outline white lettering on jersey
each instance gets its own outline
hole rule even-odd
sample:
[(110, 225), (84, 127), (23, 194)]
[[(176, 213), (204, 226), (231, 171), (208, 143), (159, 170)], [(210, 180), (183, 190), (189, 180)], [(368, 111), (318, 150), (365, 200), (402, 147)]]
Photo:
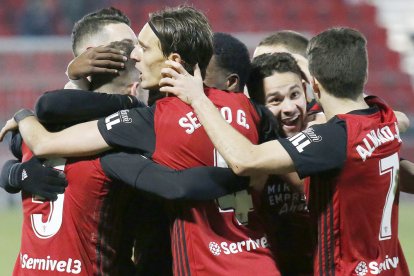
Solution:
[(184, 128), (186, 128), (186, 130), (185, 130), (187, 134), (192, 134), (197, 128), (201, 127), (201, 125), (198, 120), (198, 119), (193, 112), (190, 112), (186, 114), (186, 116), (179, 119), (179, 125)]
[(211, 242), (209, 243), (209, 247), (210, 251), (213, 255), (218, 256), (222, 253), (226, 255), (237, 254), (237, 253), (254, 251), (260, 248), (267, 248), (269, 247), (266, 236), (261, 237), (263, 238), (259, 238), (255, 240), (249, 239), (241, 241), (229, 243), (225, 241), (219, 244), (216, 242)]
[(304, 148), (313, 142), (318, 142), (322, 141), (322, 137), (318, 135), (316, 135), (313, 128), (309, 128), (287, 139), (295, 146), (299, 153), (303, 152)]
[(21, 268), (29, 270), (48, 271), (64, 272), (73, 274), (77, 274), (81, 273), (82, 269), (82, 265), (80, 260), (69, 258), (66, 260), (56, 260), (50, 259), (50, 255), (45, 258), (33, 258), (28, 256), (30, 255), (20, 253), (20, 260)]
[(372, 261), (368, 264), (368, 268), (366, 262), (363, 261), (359, 262), (355, 270), (356, 274), (359, 276), (364, 276), (368, 274), (368, 269), (369, 267), (369, 272), (374, 275), (378, 275), (388, 270), (396, 269), (398, 266), (399, 262), (399, 258), (395, 256), (395, 257), (390, 258), (387, 254), (383, 262)]
[(379, 147), (384, 144), (392, 141), (396, 138), (400, 144), (402, 141), (399, 132), (397, 124), (395, 122), (395, 133), (393, 133), (389, 126), (387, 126), (369, 131), (366, 135), (362, 140), (361, 144), (356, 147), (356, 150), (364, 162), (369, 156), (370, 157), (375, 150)]
[[(195, 133), (193, 132), (200, 127), (201, 127), (201, 124), (198, 119), (196, 115), (191, 111), (186, 114), (178, 120), (178, 124), (183, 128), (184, 128), (186, 133), (189, 134)], [(246, 113), (244, 110), (238, 109), (236, 112), (236, 123), (241, 126), (247, 129), (251, 126), (247, 123)], [(229, 124), (233, 122), (233, 117), (234, 119), (233, 113), (230, 107), (223, 107), (219, 110), (222, 116)], [(115, 122), (111, 125), (116, 124)], [(107, 123), (107, 127), (108, 129), (108, 125)]]
[[(32, 203), (41, 204), (49, 204), (50, 210), (46, 221), (43, 221), (43, 214), (41, 213), (30, 214), (31, 222), (33, 231), (38, 238), (42, 239), (46, 239), (50, 238), (56, 234), (59, 230), (62, 224), (63, 214), (64, 194), (57, 194), (58, 197), (56, 201), (45, 201), (41, 198), (35, 195), (32, 196)], [(66, 160), (62, 158), (58, 158), (56, 159), (50, 159), (45, 161), (44, 165), (48, 167), (52, 167), (58, 170), (63, 171), (65, 166)]]
[(132, 123), (132, 119), (128, 116), (129, 110), (122, 110), (109, 116), (105, 118), (105, 121), (107, 130), (111, 130), (113, 126), (121, 122), (121, 121), (124, 123)]
[[(38, 238), (45, 239), (50, 238), (56, 234), (59, 230), (61, 226), (62, 222), (63, 208), (64, 198), (64, 194), (58, 194), (58, 197), (56, 201), (49, 201), (50, 209), (50, 213), (45, 222), (43, 222), (43, 216), (41, 213), (37, 214), (31, 214), (30, 216), (31, 220), (32, 228), (35, 234)], [(32, 202), (35, 203), (44, 204), (45, 202), (37, 199), (35, 195), (32, 198)]]
[(107, 130), (111, 130), (113, 125), (120, 123), (120, 120), (118, 112), (116, 113), (115, 113), (105, 118), (105, 121)]

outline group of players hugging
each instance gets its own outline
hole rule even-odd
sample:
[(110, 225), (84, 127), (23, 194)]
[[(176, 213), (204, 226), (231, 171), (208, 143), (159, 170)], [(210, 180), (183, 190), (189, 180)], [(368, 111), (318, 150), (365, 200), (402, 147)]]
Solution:
[(294, 31), (279, 31), (263, 39), (255, 50), (252, 62), (245, 44), (227, 33), (213, 33), (204, 14), (191, 6), (181, 6), (152, 12), (137, 37), (127, 17), (116, 8), (105, 8), (85, 16), (75, 24), (72, 34), (73, 59), (66, 70), (69, 80), (64, 89), (46, 92), (37, 101), (33, 111), (23, 108), (9, 120), (0, 132), (1, 141), (9, 131), (10, 148), (16, 159), (7, 161), (1, 172), (1, 186), (10, 193), (21, 192), (23, 211), (21, 246), (14, 268), (13, 275), (244, 275), (410, 275), (398, 238), (398, 204), (400, 191), (412, 192), (413, 164), (399, 156), (402, 141), (399, 133), (407, 129), (409, 122), (404, 113), (392, 110), (385, 102), (363, 90), (367, 75), (368, 53), (364, 36), (356, 30), (345, 27), (330, 28), (309, 39)]

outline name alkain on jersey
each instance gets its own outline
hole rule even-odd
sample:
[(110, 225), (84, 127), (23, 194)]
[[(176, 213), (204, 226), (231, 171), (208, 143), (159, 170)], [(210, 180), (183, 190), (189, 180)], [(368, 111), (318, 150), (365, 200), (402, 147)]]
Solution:
[(371, 156), (374, 151), (379, 147), (389, 142), (394, 141), (396, 138), (400, 144), (402, 141), (400, 137), (399, 130), (396, 122), (395, 124), (395, 132), (394, 134), (389, 126), (385, 126), (381, 128), (374, 129), (368, 132), (362, 140), (362, 144), (358, 145), (356, 149), (362, 160), (364, 161)]

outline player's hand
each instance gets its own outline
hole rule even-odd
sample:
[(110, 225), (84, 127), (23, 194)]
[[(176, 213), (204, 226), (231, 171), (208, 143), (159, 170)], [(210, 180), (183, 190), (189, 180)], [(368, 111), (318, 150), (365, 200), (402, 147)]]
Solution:
[(106, 73), (114, 74), (118, 74), (118, 69), (123, 69), (125, 65), (124, 63), (128, 58), (124, 55), (124, 51), (104, 46), (100, 46), (87, 49), (87, 50), (77, 57), (69, 64), (68, 69), (68, 77), (73, 80), (87, 77), (95, 74)]
[(32, 157), (29, 161), (22, 163), (18, 163), (13, 166), (10, 171), (9, 178), (10, 186), (21, 190), (53, 201), (57, 199), (57, 194), (62, 194), (67, 186), (67, 181), (63, 172), (48, 167), (44, 167), (41, 161), (37, 157)]
[(165, 77), (160, 80), (159, 85), (161, 86), (160, 91), (174, 94), (187, 104), (192, 104), (196, 100), (205, 97), (203, 86), (203, 82), (198, 64), (195, 67), (194, 72), (194, 76), (188, 73), (180, 63), (173, 61), (169, 60), (165, 62), (168, 67), (162, 69), (161, 74)]
[(8, 132), (14, 130), (18, 128), (18, 124), (17, 123), (14, 119), (15, 118), (12, 118), (8, 120), (3, 128), (1, 129), (0, 134), (0, 142), (3, 141), (4, 138), (7, 133)]

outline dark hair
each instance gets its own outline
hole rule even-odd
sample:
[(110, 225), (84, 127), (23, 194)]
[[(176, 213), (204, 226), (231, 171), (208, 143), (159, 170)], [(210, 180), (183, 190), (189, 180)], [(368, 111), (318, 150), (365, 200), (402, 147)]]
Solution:
[(247, 84), (249, 95), (251, 99), (260, 104), (264, 104), (265, 94), (263, 84), (263, 79), (267, 77), (271, 76), (275, 73), (280, 73), (291, 72), (296, 74), (302, 79), (306, 79), (305, 75), (301, 70), (293, 56), (290, 53), (281, 53), (263, 54), (254, 58), (252, 62), (250, 75)]
[(95, 34), (102, 30), (105, 25), (116, 23), (124, 23), (130, 26), (130, 21), (128, 17), (123, 13), (119, 10), (113, 7), (108, 8), (104, 8), (92, 13), (86, 15), (78, 21), (75, 24), (72, 30), (72, 49), (75, 56), (79, 55), (78, 48), (79, 44), (82, 42), (86, 35)]
[[(92, 76), (91, 85), (92, 90), (94, 90), (110, 82), (117, 77), (119, 76), (115, 74), (105, 73), (101, 73), (103, 74), (96, 74)], [(116, 49), (125, 51), (125, 56), (129, 59), (130, 55), (134, 48), (134, 44), (132, 40), (128, 39), (124, 39), (121, 41), (116, 41), (112, 42), (106, 46)], [(123, 69), (119, 69), (117, 70), (122, 71), (126, 69), (124, 68)]]
[(207, 66), (213, 53), (212, 33), (210, 25), (204, 14), (192, 7), (188, 6), (179, 6), (174, 8), (169, 8), (150, 14), (149, 19), (149, 24), (155, 28), (154, 32), (160, 40), (161, 48), (165, 57), (172, 53), (178, 53), (181, 57), (183, 61), (183, 65), (188, 72), (192, 74), (194, 66), (198, 63), (204, 79)]
[(250, 69), (250, 56), (246, 45), (236, 38), (229, 34), (217, 32), (213, 36), (213, 53), (219, 66), (229, 74), (234, 73), (239, 76), (239, 86), (242, 91), (247, 81)]
[(279, 31), (272, 34), (266, 37), (260, 42), (258, 46), (273, 46), (282, 45), (292, 53), (301, 55), (306, 57), (306, 51), (309, 41), (305, 36), (297, 32), (289, 30), (285, 30), (283, 31)]
[(338, 98), (349, 98), (354, 100), (363, 92), (363, 88), (366, 80), (368, 62), (366, 44), (366, 40), (364, 36), (356, 30), (348, 28), (335, 28), (324, 31), (311, 39), (307, 50), (309, 63), (309, 68), (311, 75), (315, 77), (328, 92)]

